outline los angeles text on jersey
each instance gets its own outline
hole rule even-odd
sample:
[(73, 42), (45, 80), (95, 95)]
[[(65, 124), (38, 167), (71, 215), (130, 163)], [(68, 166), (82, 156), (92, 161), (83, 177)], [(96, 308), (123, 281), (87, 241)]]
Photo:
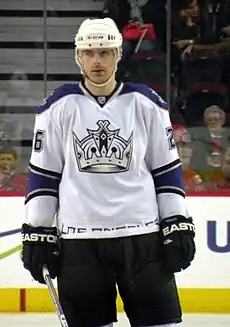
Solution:
[[(92, 227), (74, 226), (67, 226), (63, 224), (60, 227), (60, 233), (62, 238), (78, 238), (80, 233), (83, 238), (85, 233), (85, 237), (89, 237), (89, 235), (93, 234), (97, 234), (100, 236), (98, 237), (108, 238), (112, 236), (111, 234), (113, 234), (117, 232), (125, 231), (125, 234), (127, 234), (127, 230), (129, 230), (131, 234), (136, 233), (134, 234), (145, 233), (149, 233), (153, 231), (158, 231), (159, 229), (159, 221), (160, 220), (156, 219), (155, 220), (151, 220), (146, 222), (144, 222), (137, 224), (128, 224), (121, 226), (108, 227), (98, 226)], [(138, 230), (139, 228), (139, 232), (137, 232)]]

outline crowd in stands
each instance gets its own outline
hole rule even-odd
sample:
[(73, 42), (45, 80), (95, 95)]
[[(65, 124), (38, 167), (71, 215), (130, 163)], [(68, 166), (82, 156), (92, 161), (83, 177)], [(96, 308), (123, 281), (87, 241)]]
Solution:
[[(171, 15), (167, 13), (169, 2), (162, 0), (105, 0), (97, 17), (110, 17), (114, 19), (124, 37), (123, 56), (117, 71), (117, 78), (122, 80), (148, 84), (166, 100), (167, 96), (167, 78), (170, 80), (170, 96), (169, 107), (175, 138), (183, 168), (186, 191), (198, 192), (205, 191), (227, 191), (230, 187), (230, 106), (229, 102), (230, 86), (230, 0), (171, 0)], [(25, 191), (27, 166), (31, 145), (34, 112), (28, 111), (27, 107), (36, 107), (38, 101), (31, 96), (29, 79), (26, 72), (21, 71), (19, 66), (17, 72), (9, 72), (9, 78), (5, 81), (0, 73), (0, 191)], [(20, 89), (20, 100), (23, 105), (16, 107), (18, 90)], [(167, 65), (170, 65), (170, 74), (167, 76)], [(166, 52), (170, 49), (170, 63)], [(11, 86), (4, 92), (6, 84)], [(58, 19), (59, 12), (54, 15)], [(171, 40), (170, 46), (166, 43)]]
[[(229, 98), (230, 82), (228, 73), (230, 54), (230, 5), (229, 1), (195, 0), (175, 0), (171, 2), (170, 31), (171, 46), (170, 79), (171, 90), (170, 95), (170, 111), (174, 132), (174, 136), (182, 163), (186, 191), (226, 191), (230, 184), (230, 159)], [(125, 79), (148, 84), (164, 98), (167, 99), (166, 77), (167, 65), (167, 42), (168, 38), (166, 33), (167, 7), (167, 1), (138, 1), (126, 0), (126, 8), (120, 12), (119, 7), (123, 1), (107, 1), (104, 13), (115, 19), (124, 37), (124, 55), (120, 73)], [(141, 31), (138, 38), (138, 29), (135, 25), (141, 26), (143, 32), (147, 30), (141, 43)]]

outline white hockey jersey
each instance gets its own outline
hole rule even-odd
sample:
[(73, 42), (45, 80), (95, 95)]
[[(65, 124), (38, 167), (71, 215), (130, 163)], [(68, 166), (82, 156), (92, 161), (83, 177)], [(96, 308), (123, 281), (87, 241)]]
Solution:
[(188, 217), (183, 186), (181, 165), (173, 138), (172, 129), (166, 103), (152, 90), (144, 85), (128, 83), (122, 83), (111, 97), (106, 102), (104, 97), (95, 98), (86, 90), (82, 84), (66, 84), (55, 90), (38, 109), (35, 123), (33, 147), (29, 166), (28, 181), (28, 193), (26, 197), (26, 221), (35, 226), (51, 226), (55, 214), (60, 233), (62, 238), (110, 238), (148, 233), (159, 230), (159, 220), (173, 215), (181, 215)]

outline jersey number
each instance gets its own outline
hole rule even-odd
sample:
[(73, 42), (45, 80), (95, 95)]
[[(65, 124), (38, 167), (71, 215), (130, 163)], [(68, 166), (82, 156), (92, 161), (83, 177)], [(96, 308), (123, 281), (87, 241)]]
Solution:
[(43, 148), (43, 144), (45, 133), (45, 131), (41, 130), (37, 130), (35, 134), (34, 141), (34, 151), (37, 152), (41, 152)]
[(172, 127), (168, 127), (167, 129), (166, 127), (166, 133), (169, 145), (169, 150), (175, 149), (176, 146), (175, 141), (173, 135), (173, 131)]

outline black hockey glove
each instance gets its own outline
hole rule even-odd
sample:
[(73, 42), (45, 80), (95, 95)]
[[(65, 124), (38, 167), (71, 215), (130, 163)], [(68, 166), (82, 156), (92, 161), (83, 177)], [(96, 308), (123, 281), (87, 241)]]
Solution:
[(171, 216), (173, 217), (166, 218), (161, 221), (160, 226), (161, 238), (163, 246), (162, 247), (162, 251), (164, 260), (168, 269), (173, 272), (178, 272), (187, 268), (190, 264), (194, 258), (195, 252), (196, 251), (194, 239), (195, 235), (195, 227), (193, 223), (192, 218), (186, 218), (182, 216)]
[(50, 273), (51, 278), (55, 278), (58, 275), (59, 251), (57, 240), (57, 231), (55, 227), (33, 227), (27, 224), (23, 224), (21, 233), (22, 237), (22, 245), (23, 243), (22, 252), (22, 258), (23, 264), (25, 269), (29, 270), (34, 279), (40, 283), (45, 283), (42, 273), (42, 268), (45, 263)]

